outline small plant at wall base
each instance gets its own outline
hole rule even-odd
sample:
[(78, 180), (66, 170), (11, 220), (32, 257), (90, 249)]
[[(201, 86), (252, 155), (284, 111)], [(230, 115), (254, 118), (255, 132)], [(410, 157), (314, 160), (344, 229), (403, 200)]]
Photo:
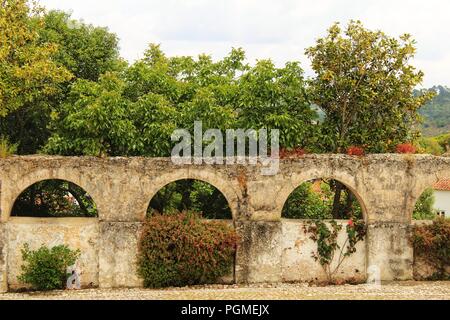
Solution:
[[(343, 226), (339, 224), (334, 220), (327, 221), (319, 220), (311, 221), (308, 226), (305, 227), (305, 231), (311, 235), (309, 238), (317, 243), (317, 252), (313, 252), (312, 257), (319, 262), (326, 274), (327, 278), (329, 284), (336, 283), (334, 277), (345, 260), (354, 253), (356, 252), (356, 244), (365, 238), (367, 229), (364, 221), (354, 221), (350, 219), (346, 227), (347, 237), (344, 244), (341, 247), (338, 243), (338, 237)], [(338, 252), (339, 255), (333, 267), (332, 264)]]
[(68, 247), (64, 245), (61, 245), (50, 248), (43, 246), (36, 251), (30, 250), (28, 244), (25, 244), (22, 250), (22, 258), (25, 263), (21, 266), (22, 272), (18, 279), (20, 281), (25, 284), (30, 285), (34, 290), (45, 291), (60, 289), (64, 289), (68, 277), (67, 268), (70, 266), (75, 264), (80, 254), (80, 250), (72, 250)]
[(415, 226), (413, 230), (412, 243), (413, 241), (414, 252), (415, 258), (419, 257), (424, 259), (428, 264), (434, 268), (435, 272), (430, 278), (429, 280), (450, 280), (450, 275), (449, 271), (450, 267), (450, 220), (443, 218), (438, 218), (430, 225)]
[(138, 274), (144, 281), (144, 286), (154, 288), (192, 285), (196, 284), (213, 283), (222, 277), (227, 276), (232, 270), (238, 238), (233, 228), (227, 223), (223, 221), (212, 221), (202, 220), (199, 214), (185, 212), (165, 215), (155, 214), (146, 220), (140, 240), (138, 260)]

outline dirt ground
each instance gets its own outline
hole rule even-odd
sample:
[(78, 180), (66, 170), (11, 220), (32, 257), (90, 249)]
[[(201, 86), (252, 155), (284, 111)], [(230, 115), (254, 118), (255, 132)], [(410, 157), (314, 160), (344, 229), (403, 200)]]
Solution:
[(412, 282), (398, 282), (384, 283), (380, 286), (360, 285), (353, 285), (317, 287), (306, 284), (283, 284), (239, 285), (226, 286), (220, 285), (179, 288), (172, 288), (160, 290), (140, 289), (95, 289), (75, 291), (56, 291), (44, 293), (12, 293), (0, 294), (0, 300), (27, 300), (31, 299), (60, 300), (330, 300), (446, 300), (450, 300), (450, 282)]

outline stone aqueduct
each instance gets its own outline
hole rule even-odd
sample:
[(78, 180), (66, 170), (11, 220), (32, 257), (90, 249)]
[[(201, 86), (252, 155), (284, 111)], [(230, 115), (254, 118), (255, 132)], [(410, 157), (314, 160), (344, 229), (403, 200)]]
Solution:
[[(439, 179), (450, 176), (450, 158), (416, 155), (369, 155), (361, 158), (341, 155), (309, 155), (293, 160), (281, 160), (279, 173), (274, 176), (262, 176), (258, 166), (224, 165), (197, 165), (175, 166), (168, 158), (110, 158), (29, 156), (0, 159), (0, 199), (1, 206), (0, 241), (0, 292), (17, 286), (17, 276), (21, 265), (20, 248), (26, 242), (36, 247), (44, 244), (67, 243), (82, 250), (81, 266), (83, 284), (104, 287), (132, 287), (142, 285), (134, 270), (138, 236), (150, 200), (164, 186), (179, 179), (197, 179), (210, 183), (223, 193), (232, 210), (234, 225), (242, 240), (237, 252), (234, 271), (227, 281), (241, 283), (256, 282), (303, 281), (324, 277), (320, 267), (312, 260), (307, 236), (302, 233), (302, 221), (289, 221), (281, 218), (282, 209), (288, 197), (301, 183), (314, 178), (331, 178), (341, 181), (353, 191), (362, 206), (369, 229), (365, 243), (359, 246), (359, 253), (348, 261), (342, 272), (342, 277), (365, 277), (370, 266), (378, 266), (382, 280), (404, 280), (413, 278), (413, 251), (409, 241), (412, 212), (416, 201), (423, 191)], [(99, 218), (28, 218), (10, 217), (11, 208), (19, 194), (32, 184), (47, 179), (61, 179), (75, 183), (87, 191), (97, 204)]]

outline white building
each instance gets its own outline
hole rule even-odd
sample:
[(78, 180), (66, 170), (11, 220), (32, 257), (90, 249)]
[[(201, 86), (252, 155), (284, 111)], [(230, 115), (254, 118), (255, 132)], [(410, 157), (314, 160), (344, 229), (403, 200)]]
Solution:
[(445, 179), (437, 182), (433, 187), (434, 191), (435, 201), (434, 207), (440, 214), (444, 213), (445, 217), (449, 218), (450, 216), (450, 179)]

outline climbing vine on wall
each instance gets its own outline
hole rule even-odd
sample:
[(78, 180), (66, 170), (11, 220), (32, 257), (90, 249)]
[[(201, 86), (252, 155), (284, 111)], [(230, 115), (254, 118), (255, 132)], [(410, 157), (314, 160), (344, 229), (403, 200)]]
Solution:
[[(343, 227), (334, 220), (327, 221), (319, 220), (310, 221), (305, 227), (305, 231), (310, 235), (310, 239), (317, 243), (317, 251), (312, 254), (313, 258), (320, 263), (326, 274), (329, 283), (334, 283), (335, 281), (334, 277), (339, 270), (345, 260), (350, 256), (356, 252), (356, 244), (364, 240), (367, 232), (367, 229), (364, 221), (353, 221), (352, 219), (348, 221), (346, 228), (347, 237), (343, 245), (339, 245), (338, 239), (339, 234)], [(336, 257), (338, 257), (334, 265), (335, 257)]]

